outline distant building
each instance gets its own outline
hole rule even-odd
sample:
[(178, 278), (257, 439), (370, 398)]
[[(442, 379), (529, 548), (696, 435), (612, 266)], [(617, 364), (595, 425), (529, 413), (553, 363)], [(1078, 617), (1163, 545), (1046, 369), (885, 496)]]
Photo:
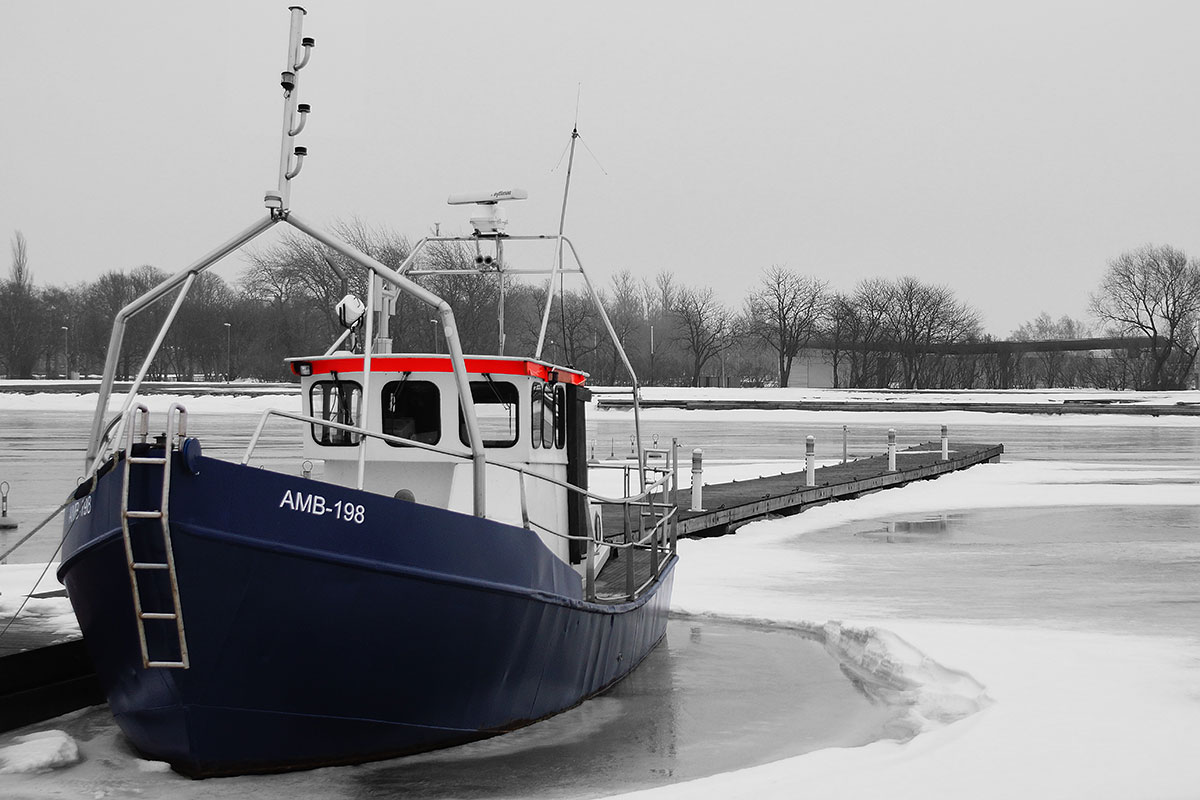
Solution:
[(809, 349), (803, 351), (793, 360), (788, 383), (788, 387), (802, 388), (832, 388), (834, 384), (833, 379), (833, 368), (827, 351), (823, 349)]

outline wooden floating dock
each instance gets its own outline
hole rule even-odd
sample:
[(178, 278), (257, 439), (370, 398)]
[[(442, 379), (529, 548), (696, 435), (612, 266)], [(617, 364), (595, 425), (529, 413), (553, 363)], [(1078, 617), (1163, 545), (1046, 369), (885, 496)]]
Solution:
[[(934, 477), (980, 464), (999, 460), (1004, 449), (1002, 444), (957, 444), (950, 451), (948, 460), (941, 460), (941, 442), (929, 442), (896, 452), (896, 471), (888, 472), (888, 456), (882, 455), (817, 468), (814, 472), (815, 486), (806, 486), (806, 473), (802, 471), (719, 484), (704, 484), (702, 493), (703, 511), (691, 511), (691, 491), (681, 489), (679, 493), (679, 519), (677, 531), (679, 536), (705, 536), (724, 535), (743, 523), (771, 515), (784, 515), (798, 512), (809, 507)], [(623, 512), (619, 506), (605, 506), (603, 528), (607, 532), (623, 530)]]
[[(692, 411), (767, 410), (858, 412), (919, 412), (964, 411), (1034, 415), (1104, 415), (1163, 416), (1169, 415), (1200, 416), (1200, 403), (1157, 404), (1132, 402), (1106, 398), (1067, 400), (1060, 402), (996, 402), (976, 400), (942, 400), (923, 402), (907, 400), (802, 400), (738, 398), (701, 398), (643, 399), (639, 403), (641, 410), (666, 408)], [(611, 396), (598, 389), (596, 403), (599, 410), (632, 410), (632, 398), (625, 396)]]
[[(106, 702), (84, 644), (78, 633), (71, 635), (56, 632), (35, 617), (25, 616), (14, 619), (0, 616), (0, 629), (9, 627), (0, 641), (0, 733), (84, 707)], [(37, 598), (66, 595), (62, 591), (33, 595)]]

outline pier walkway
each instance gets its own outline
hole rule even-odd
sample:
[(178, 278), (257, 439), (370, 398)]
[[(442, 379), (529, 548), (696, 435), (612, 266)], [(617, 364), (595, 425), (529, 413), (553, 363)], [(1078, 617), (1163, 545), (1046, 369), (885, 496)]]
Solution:
[[(949, 460), (941, 460), (941, 442), (929, 442), (896, 452), (896, 471), (888, 471), (888, 456), (881, 455), (820, 467), (814, 470), (815, 486), (806, 486), (806, 472), (795, 472), (718, 484), (704, 484), (702, 495), (703, 509), (691, 512), (691, 490), (679, 491), (679, 519), (677, 531), (679, 536), (709, 536), (726, 534), (741, 524), (770, 515), (784, 515), (798, 512), (809, 507), (837, 500), (853, 498), (865, 493), (903, 485), (999, 459), (1004, 449), (1002, 444), (957, 444), (949, 452)], [(623, 512), (619, 506), (605, 506), (602, 528), (610, 534), (624, 530)]]

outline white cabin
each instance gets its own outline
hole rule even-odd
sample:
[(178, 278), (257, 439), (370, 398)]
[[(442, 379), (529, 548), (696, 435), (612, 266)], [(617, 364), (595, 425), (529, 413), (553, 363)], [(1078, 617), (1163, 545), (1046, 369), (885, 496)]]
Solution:
[[(360, 448), (364, 448), (363, 490), (468, 514), (473, 513), (473, 476), (467, 430), (449, 355), (383, 354), (371, 357), (369, 383), (364, 376), (364, 356), (342, 351), (325, 356), (288, 359), (293, 372), (301, 377), (304, 415), (362, 428), (450, 452), (438, 452), (312, 423), (304, 442), (304, 457), (324, 461), (324, 481), (354, 487), (358, 483)], [(538, 360), (504, 356), (471, 356), (465, 362), (486, 456), (486, 518), (523, 527), (521, 474), (496, 465), (503, 464), (587, 489), (583, 410), (586, 374)], [(562, 560), (578, 564), (580, 548), (556, 533), (586, 534), (587, 503), (579, 494), (553, 483), (526, 476), (524, 490), (528, 525)]]

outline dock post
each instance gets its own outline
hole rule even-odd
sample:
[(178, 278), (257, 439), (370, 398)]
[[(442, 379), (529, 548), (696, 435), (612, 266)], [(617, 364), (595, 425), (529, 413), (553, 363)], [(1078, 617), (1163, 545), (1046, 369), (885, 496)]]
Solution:
[(888, 460), (888, 472), (896, 472), (896, 434), (894, 429), (888, 429), (888, 444), (887, 448)]
[(692, 450), (692, 469), (691, 502), (690, 511), (701, 511), (703, 506), (702, 499), (702, 492), (703, 488), (702, 477), (702, 460), (703, 452), (701, 448), (697, 448)]
[(946, 425), (941, 425), (941, 460), (945, 461), (949, 460), (948, 429)]
[(0, 530), (12, 529), (16, 528), (18, 523), (13, 519), (8, 517), (8, 501), (9, 485), (6, 480), (0, 483)]
[(813, 436), (809, 435), (806, 439), (806, 485), (810, 487), (815, 486), (815, 441)]
[(848, 426), (843, 424), (842, 459), (842, 463), (845, 464), (848, 460)]

